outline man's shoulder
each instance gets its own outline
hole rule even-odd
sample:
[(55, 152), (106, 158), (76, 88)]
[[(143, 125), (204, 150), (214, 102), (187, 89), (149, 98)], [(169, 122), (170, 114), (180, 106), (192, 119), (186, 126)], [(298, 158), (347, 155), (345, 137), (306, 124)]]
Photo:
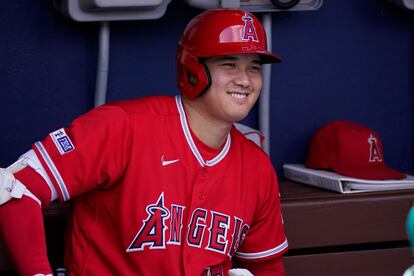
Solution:
[(253, 140), (248, 138), (248, 135), (243, 134), (240, 130), (235, 127), (233, 127), (231, 132), (232, 136), (232, 142), (237, 150), (241, 151), (244, 156), (250, 156), (245, 160), (256, 160), (253, 162), (257, 162), (259, 160), (266, 163), (270, 161), (268, 156), (258, 144)]
[[(274, 182), (270, 181), (266, 181), (271, 178), (274, 171), (273, 163), (266, 152), (254, 142), (250, 139), (246, 138), (243, 134), (237, 130), (232, 130), (232, 139), (231, 143), (232, 151), (232, 156), (238, 159), (242, 167), (241, 171), (246, 179), (261, 179), (256, 187), (265, 187)], [(233, 161), (237, 161), (234, 158)]]
[(175, 97), (169, 96), (146, 96), (148, 97), (143, 97), (126, 100), (116, 101), (106, 105), (112, 106), (116, 106), (120, 108), (130, 115), (170, 115), (177, 114), (177, 110), (175, 101)]

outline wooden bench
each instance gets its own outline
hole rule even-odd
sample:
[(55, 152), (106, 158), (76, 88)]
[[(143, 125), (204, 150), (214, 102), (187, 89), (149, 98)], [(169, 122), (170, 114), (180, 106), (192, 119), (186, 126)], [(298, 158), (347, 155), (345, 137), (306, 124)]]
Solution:
[[(414, 263), (407, 238), (405, 227), (406, 216), (414, 201), (414, 190), (379, 192), (344, 195), (288, 181), (282, 181), (280, 185), (282, 206), (286, 233), (289, 243), (289, 251), (284, 258), (287, 276), (308, 275), (322, 276), (326, 275), (343, 276), (374, 275), (379, 276), (402, 275), (405, 269)], [(64, 233), (70, 208), (69, 204), (52, 203), (44, 212), (47, 241), (49, 258), (53, 267), (62, 266)], [(0, 245), (0, 275), (17, 275), (4, 248)]]

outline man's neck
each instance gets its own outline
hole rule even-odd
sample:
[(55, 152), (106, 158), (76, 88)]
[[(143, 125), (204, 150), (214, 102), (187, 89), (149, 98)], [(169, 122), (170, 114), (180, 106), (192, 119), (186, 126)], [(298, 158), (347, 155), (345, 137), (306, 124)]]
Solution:
[(191, 100), (183, 98), (183, 104), (189, 126), (194, 134), (198, 137), (197, 138), (207, 145), (213, 148), (218, 149), (222, 147), (226, 141), (228, 133), (229, 133), (232, 126), (232, 124), (230, 123), (218, 121), (208, 117), (199, 110), (196, 106), (192, 104)]

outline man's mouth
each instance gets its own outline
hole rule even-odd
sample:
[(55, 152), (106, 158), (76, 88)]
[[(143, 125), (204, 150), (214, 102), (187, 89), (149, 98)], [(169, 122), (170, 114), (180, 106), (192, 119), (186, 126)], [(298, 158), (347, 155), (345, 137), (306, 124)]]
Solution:
[(243, 99), (247, 97), (249, 95), (248, 93), (238, 92), (228, 92), (228, 94), (235, 98), (239, 99)]

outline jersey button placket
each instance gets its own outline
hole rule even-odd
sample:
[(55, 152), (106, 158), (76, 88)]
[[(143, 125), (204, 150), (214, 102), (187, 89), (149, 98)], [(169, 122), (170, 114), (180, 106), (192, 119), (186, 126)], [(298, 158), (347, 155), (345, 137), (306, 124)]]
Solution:
[(191, 264), (191, 255), (189, 253), (185, 253), (184, 258), (184, 275), (188, 276), (192, 275), (192, 271), (193, 271)]
[(187, 254), (187, 259), (186, 257), (187, 264), (190, 264), (191, 262), (191, 255), (189, 254)]
[[(208, 167), (202, 167), (198, 173), (195, 179), (194, 186), (193, 184), (192, 198), (189, 210), (194, 210), (197, 208), (203, 208), (203, 202), (207, 197), (206, 193), (208, 184)], [(194, 258), (199, 258), (195, 255), (189, 252), (195, 252), (200, 249), (192, 247), (185, 243), (183, 251), (183, 259), (185, 275), (191, 276), (194, 275)], [(187, 221), (187, 225), (191, 224), (192, 221)], [(188, 220), (190, 220), (191, 216), (189, 216)]]
[(207, 178), (208, 174), (208, 168), (207, 167), (203, 167), (201, 170), (201, 177), (203, 178)]
[(205, 200), (207, 196), (206, 195), (206, 191), (205, 193), (208, 175), (208, 169), (207, 167), (203, 167), (201, 171), (200, 178), (200, 190), (198, 194), (198, 198), (203, 201)]

